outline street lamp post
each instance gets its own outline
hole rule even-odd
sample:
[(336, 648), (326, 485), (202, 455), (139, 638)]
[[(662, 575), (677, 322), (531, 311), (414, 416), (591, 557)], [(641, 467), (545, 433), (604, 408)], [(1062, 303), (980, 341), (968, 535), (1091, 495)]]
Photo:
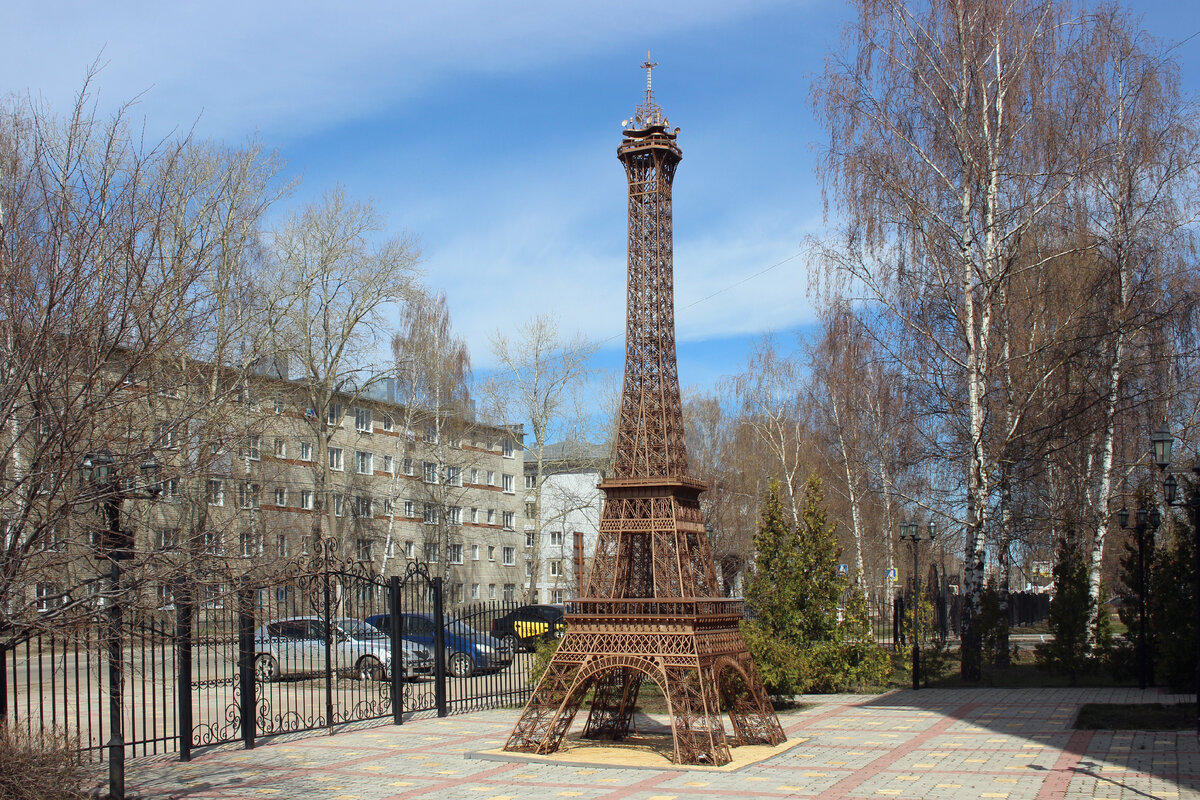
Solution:
[(159, 466), (151, 454), (140, 466), (146, 487), (140, 492), (122, 484), (117, 472), (112, 455), (105, 450), (85, 457), (80, 467), (84, 483), (90, 485), (97, 493), (96, 502), (105, 518), (101, 539), (101, 551), (110, 563), (110, 601), (106, 607), (109, 626), (108, 647), (110, 703), (109, 715), (110, 738), (106, 745), (109, 753), (109, 797), (113, 800), (125, 800), (123, 717), (123, 641), (122, 636), (123, 608), (120, 600), (121, 562), (134, 556), (133, 533), (120, 529), (120, 510), (125, 499), (137, 497), (152, 498), (159, 494)]
[[(1168, 506), (1179, 504), (1187, 507), (1194, 538), (1193, 590), (1196, 607), (1195, 623), (1196, 627), (1196, 651), (1194, 685), (1197, 693), (1196, 716), (1196, 729), (1200, 736), (1200, 460), (1192, 466), (1192, 471), (1196, 477), (1186, 489), (1184, 498), (1179, 498), (1179, 482), (1173, 474), (1168, 473), (1164, 481), (1164, 495)], [(1174, 438), (1165, 425), (1151, 435), (1155, 462), (1161, 471), (1166, 471), (1170, 464)]]
[[(1147, 647), (1147, 609), (1145, 539), (1147, 530), (1156, 530), (1161, 522), (1161, 515), (1156, 506), (1152, 506), (1148, 512), (1140, 503), (1135, 516), (1135, 533), (1137, 538), (1138, 572), (1139, 629), (1137, 653), (1139, 689), (1145, 689), (1151, 683)], [(1122, 529), (1128, 528), (1130, 514), (1127, 508), (1122, 507), (1117, 516)]]
[[(913, 690), (919, 690), (920, 686), (919, 614), (920, 606), (919, 544), (922, 540), (919, 523), (914, 522), (901, 522), (900, 527), (900, 538), (911, 542), (913, 554), (913, 584), (914, 588), (913, 601), (913, 645), (912, 660)], [(931, 520), (928, 524), (928, 539), (931, 543), (936, 537), (937, 531), (935, 522)]]

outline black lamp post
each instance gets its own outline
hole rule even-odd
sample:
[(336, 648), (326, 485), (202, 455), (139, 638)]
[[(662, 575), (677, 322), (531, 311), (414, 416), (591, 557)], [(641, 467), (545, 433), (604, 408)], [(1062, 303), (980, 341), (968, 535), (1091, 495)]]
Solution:
[[(919, 690), (920, 686), (919, 616), (920, 606), (919, 544), (922, 540), (919, 523), (913, 522), (901, 522), (900, 527), (900, 537), (902, 541), (910, 541), (913, 553), (913, 585), (914, 589), (912, 609), (913, 617), (913, 647), (912, 660), (913, 690)], [(931, 520), (928, 524), (928, 541), (932, 542), (936, 537), (937, 531), (935, 522)]]
[[(1197, 693), (1196, 720), (1197, 732), (1200, 736), (1200, 460), (1193, 465), (1192, 470), (1196, 478), (1185, 491), (1186, 497), (1179, 497), (1179, 482), (1173, 474), (1168, 473), (1164, 481), (1164, 495), (1168, 505), (1184, 505), (1188, 510), (1194, 538), (1194, 548), (1193, 587), (1196, 606), (1196, 658), (1194, 683)], [(1165, 425), (1151, 435), (1155, 464), (1164, 472), (1170, 465), (1174, 438)]]
[(107, 605), (108, 627), (110, 710), (110, 738), (106, 745), (109, 752), (109, 795), (112, 800), (125, 800), (123, 717), (123, 652), (122, 625), (123, 609), (120, 601), (121, 561), (131, 559), (134, 554), (133, 532), (120, 529), (120, 511), (124, 500), (131, 498), (154, 498), (160, 493), (159, 466), (152, 454), (140, 465), (145, 486), (140, 490), (123, 483), (118, 477), (113, 456), (107, 451), (86, 455), (80, 467), (83, 481), (97, 492), (96, 501), (104, 516), (104, 528), (101, 533), (101, 554), (110, 560), (110, 601)]
[[(1147, 608), (1145, 542), (1147, 530), (1156, 530), (1161, 522), (1161, 515), (1156, 505), (1152, 506), (1148, 512), (1139, 501), (1139, 506), (1136, 512), (1135, 532), (1137, 539), (1138, 571), (1139, 630), (1137, 651), (1139, 688), (1144, 690), (1151, 681), (1147, 645)], [(1127, 508), (1122, 507), (1117, 516), (1123, 530), (1128, 528), (1130, 513)]]

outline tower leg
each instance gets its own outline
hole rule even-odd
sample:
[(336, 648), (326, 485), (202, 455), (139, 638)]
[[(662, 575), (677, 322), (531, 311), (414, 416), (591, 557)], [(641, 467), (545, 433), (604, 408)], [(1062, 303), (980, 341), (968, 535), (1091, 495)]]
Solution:
[(569, 729), (588, 687), (578, 685), (583, 664), (552, 660), (522, 713), (504, 748), (509, 751), (528, 752), (543, 754), (555, 752)]
[(711, 667), (672, 666), (667, 668), (666, 689), (672, 717), (676, 763), (699, 765), (724, 765), (732, 759), (720, 715)]
[(752, 661), (747, 656), (739, 659), (740, 671), (730, 666), (723, 669), (714, 677), (734, 729), (735, 745), (752, 744), (776, 745), (783, 742), (786, 738), (760, 678), (754, 668)]
[(584, 738), (621, 740), (628, 735), (639, 692), (644, 676), (640, 671), (628, 668), (616, 668), (605, 673), (596, 680), (591, 710), (583, 733)]

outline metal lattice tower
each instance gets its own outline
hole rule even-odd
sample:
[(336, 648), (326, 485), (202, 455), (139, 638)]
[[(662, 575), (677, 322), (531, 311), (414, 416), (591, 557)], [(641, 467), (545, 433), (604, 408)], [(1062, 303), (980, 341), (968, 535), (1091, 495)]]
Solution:
[[(654, 64), (647, 59), (646, 101), (626, 125), (618, 153), (629, 182), (627, 320), (625, 375), (611, 477), (600, 484), (606, 495), (597, 546), (583, 597), (568, 604), (566, 635), (505, 745), (505, 750), (544, 753), (557, 751), (589, 689), (595, 689), (583, 736), (621, 740), (629, 731), (640, 687), (647, 678), (659, 686), (669, 705), (676, 764), (723, 764), (730, 761), (729, 744), (779, 744), (785, 738), (738, 628), (744, 601), (716, 596), (715, 572), (699, 502), (705, 484), (689, 476), (676, 363), (673, 302), (672, 181), (682, 155), (661, 108), (654, 102), (651, 81)], [(729, 715), (734, 736), (727, 736), (721, 718), (722, 707)]]

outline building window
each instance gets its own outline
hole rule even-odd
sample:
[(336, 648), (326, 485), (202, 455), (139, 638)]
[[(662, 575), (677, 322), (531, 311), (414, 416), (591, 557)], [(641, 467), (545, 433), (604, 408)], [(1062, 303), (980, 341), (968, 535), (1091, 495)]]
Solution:
[(170, 528), (163, 528), (156, 531), (156, 537), (155, 546), (157, 550), (174, 550), (179, 546), (178, 529)]
[(487, 548), (487, 553), (488, 561), (493, 562), (495, 561), (495, 547), (490, 545)]
[(278, 458), (286, 458), (287, 452), (286, 441), (282, 438), (276, 437), (274, 440), (274, 455)]
[(174, 427), (171, 423), (165, 422), (159, 422), (156, 427), (156, 439), (159, 447), (168, 450), (174, 450), (176, 444)]
[(480, 560), (480, 546), (477, 544), (471, 546), (471, 557), (474, 562)]
[(494, 471), (489, 470), (487, 473), (487, 481), (486, 485), (491, 486), (495, 486), (495, 475)]
[(388, 474), (393, 474), (394, 470), (394, 460), (392, 455), (385, 455), (383, 458), (383, 471)]
[(525, 476), (525, 488), (528, 490), (533, 490), (537, 488), (537, 476), (532, 474)]
[(515, 592), (516, 588), (515, 584), (505, 584), (503, 588), (503, 600), (506, 602), (515, 602)]
[(180, 496), (180, 486), (178, 478), (167, 478), (159, 483), (160, 496), (159, 499), (165, 502), (174, 502), (179, 500)]
[(210, 530), (204, 532), (203, 537), (203, 546), (205, 554), (210, 555), (220, 555), (222, 552), (221, 542), (219, 532)]
[(480, 600), (480, 584), (474, 582), (471, 586), (471, 600)]
[(283, 507), (287, 505), (287, 489), (284, 487), (274, 489), (275, 505), (278, 507)]
[(251, 436), (246, 439), (242, 447), (239, 448), (239, 457), (254, 461), (261, 460), (261, 436)]
[(328, 408), (327, 422), (331, 426), (340, 426), (342, 424), (343, 412), (342, 406), (337, 403), (331, 403)]
[(440, 551), (439, 543), (431, 543), (426, 545), (426, 560), (430, 563), (435, 563), (439, 561)]
[(533, 575), (533, 566), (532, 561), (528, 560), (525, 563), (525, 574), (527, 578), (531, 578)]
[(488, 599), (496, 599), (496, 584), (488, 584)]
[(550, 545), (560, 547), (564, 545), (564, 535), (562, 531), (552, 531), (550, 534)]
[(239, 543), (242, 557), (250, 557), (262, 553), (262, 547), (260, 538), (250, 531), (242, 531), (239, 535)]
[(382, 512), (385, 516), (387, 515), (391, 515), (393, 509), (392, 505), (392, 501), (388, 498), (383, 498), (381, 502), (382, 502)]
[(430, 425), (426, 425), (423, 430), (423, 441), (426, 443), (437, 443), (437, 432), (435, 427)]
[(245, 509), (255, 509), (259, 508), (259, 487), (257, 483), (240, 483), (237, 488), (238, 498), (238, 507)]
[(537, 514), (536, 503), (532, 502), (526, 502), (524, 505), (524, 514), (526, 519), (532, 520), (537, 519)]
[(505, 530), (515, 530), (515, 512), (505, 511), (503, 514), (503, 526)]
[(463, 564), (463, 544), (448, 544), (448, 559), (451, 564)]
[(366, 537), (357, 539), (357, 553), (359, 561), (368, 562), (373, 561), (372, 546), (372, 541)]
[(496, 521), (496, 510), (491, 508), (487, 509), (487, 525), (495, 525)]
[(275, 414), (282, 414), (285, 410), (285, 405), (283, 401), (278, 398), (273, 398), (273, 409)]
[(381, 421), (383, 431), (388, 432), (394, 432), (395, 428), (394, 418), (390, 415), (384, 414)]
[(173, 591), (169, 585), (161, 584), (156, 587), (156, 591), (158, 610), (170, 610), (174, 608), (174, 602)]
[(355, 423), (355, 428), (357, 432), (365, 434), (372, 434), (372, 416), (370, 408), (361, 408), (357, 407), (354, 409)]
[(404, 474), (408, 476), (415, 476), (415, 467), (413, 459), (405, 457), (403, 461), (403, 466)]
[(358, 474), (373, 475), (373, 454), (369, 452), (355, 450), (355, 457), (356, 471)]
[(286, 557), (290, 556), (289, 541), (286, 533), (279, 533), (277, 539), (277, 554), (281, 557)]
[(536, 533), (533, 531), (526, 531), (525, 538), (525, 548), (533, 548), (535, 545)]
[(470, 509), (470, 520), (472, 524), (479, 524), (479, 509), (475, 507)]
[(565, 602), (565, 591), (561, 589), (556, 589), (552, 591), (552, 602), (557, 604), (561, 604)]
[(411, 500), (404, 500), (404, 516), (407, 518), (412, 518), (416, 516), (415, 507), (415, 502)]
[(411, 560), (415, 560), (415, 543), (411, 540), (405, 542), (405, 554), (406, 558)]
[(506, 546), (502, 548), (503, 565), (508, 566), (515, 566), (515, 547)]
[(368, 496), (357, 496), (355, 499), (355, 516), (359, 518), (366, 519), (372, 518), (372, 499)]
[(313, 461), (313, 444), (310, 442), (300, 442), (300, 461), (310, 462)]
[(562, 566), (562, 562), (559, 560), (553, 560), (549, 562), (550, 570), (550, 575), (553, 577), (560, 577), (563, 575)]
[(423, 520), (425, 524), (436, 524), (438, 520), (437, 505), (430, 503), (425, 503), (424, 506)]
[(48, 612), (60, 606), (62, 603), (61, 593), (58, 584), (50, 582), (40, 582), (35, 585), (36, 610), (43, 613)]
[(427, 462), (423, 462), (423, 478), (426, 483), (434, 484), (438, 483), (438, 465), (434, 462)]
[(446, 473), (447, 483), (452, 486), (462, 486), (461, 469), (458, 467), (447, 466)]
[(328, 465), (331, 470), (340, 471), (344, 469), (343, 454), (342, 448), (330, 447), (328, 451)]
[(208, 505), (216, 506), (224, 506), (224, 481), (217, 479), (208, 479), (206, 493)]
[(501, 441), (502, 453), (503, 458), (514, 458), (514, 448), (513, 441), (506, 437)]
[(502, 479), (502, 492), (510, 494), (515, 493), (515, 483), (514, 476), (510, 474), (503, 474)]
[(461, 525), (462, 508), (458, 507), (450, 507), (448, 510), (448, 523), (452, 525)]
[(333, 508), (335, 517), (340, 517), (344, 515), (344, 495), (338, 494), (334, 494), (332, 497)]
[(471, 468), (469, 475), (469, 482), (472, 484), (478, 484), (478, 477), (479, 471), (475, 468)]
[(305, 510), (314, 510), (314, 494), (312, 490), (300, 490), (300, 507)]

